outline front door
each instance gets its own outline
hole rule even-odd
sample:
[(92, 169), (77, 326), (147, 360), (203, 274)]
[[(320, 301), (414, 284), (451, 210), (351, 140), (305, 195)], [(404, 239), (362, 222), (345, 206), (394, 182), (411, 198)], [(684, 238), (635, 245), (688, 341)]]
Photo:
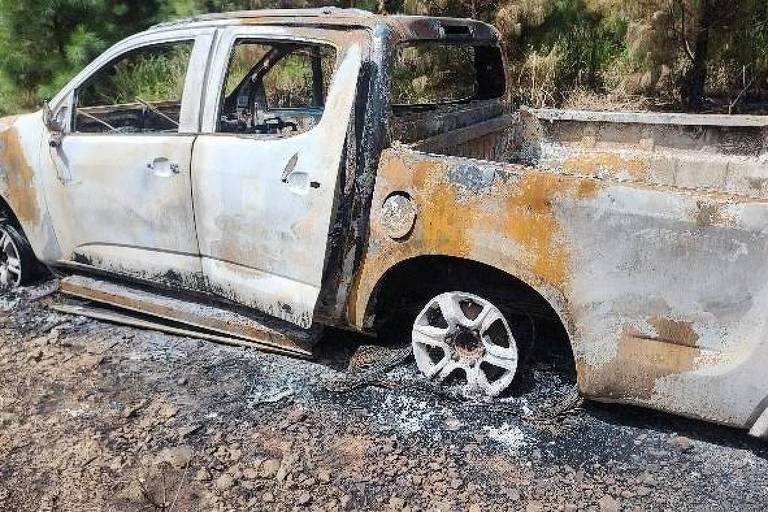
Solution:
[(288, 38), (284, 29), (265, 27), (243, 27), (225, 33), (213, 62), (224, 63), (214, 84), (219, 92), (206, 100), (205, 120), (209, 133), (200, 136), (195, 145), (193, 159), (193, 191), (197, 228), (205, 278), (215, 293), (305, 328), (310, 328), (321, 285), (338, 178), (356, 93), (365, 39), (361, 33), (295, 29)]
[(201, 270), (191, 195), (191, 160), (193, 145), (199, 128), (200, 90), (213, 32), (158, 35), (150, 40), (140, 39), (102, 57), (93, 71), (76, 80), (62, 107), (72, 113), (64, 137), (49, 152), (57, 179), (50, 181), (49, 201), (57, 238), (63, 250), (64, 264), (81, 265), (144, 280), (188, 287), (200, 282)]

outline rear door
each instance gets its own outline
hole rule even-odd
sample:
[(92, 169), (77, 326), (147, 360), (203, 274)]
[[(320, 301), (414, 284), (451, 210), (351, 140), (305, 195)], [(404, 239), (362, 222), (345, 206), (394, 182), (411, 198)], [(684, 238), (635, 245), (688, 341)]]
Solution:
[(66, 264), (85, 266), (140, 279), (188, 287), (200, 282), (202, 272), (195, 228), (191, 191), (191, 161), (193, 144), (199, 129), (201, 91), (214, 31), (210, 30), (191, 30), (141, 36), (110, 50), (74, 81), (59, 108), (67, 112), (68, 124), (59, 144), (50, 149), (50, 163), (58, 179), (50, 180), (49, 199), (56, 235), (63, 250)]
[(310, 29), (286, 29), (273, 27), (238, 27), (224, 32), (213, 61), (224, 64), (214, 71), (204, 113), (204, 132), (195, 143), (193, 158), (193, 191), (197, 229), (204, 275), (215, 293), (305, 328), (310, 327), (320, 290), (337, 185), (365, 44), (364, 31), (338, 32)]

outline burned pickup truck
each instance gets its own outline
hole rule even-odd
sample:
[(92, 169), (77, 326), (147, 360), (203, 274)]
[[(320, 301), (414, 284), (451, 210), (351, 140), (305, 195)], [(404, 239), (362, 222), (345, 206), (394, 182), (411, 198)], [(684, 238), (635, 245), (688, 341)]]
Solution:
[(7, 287), (33, 280), (41, 263), (61, 277), (62, 292), (103, 305), (82, 308), (83, 314), (196, 334), (301, 355), (310, 355), (320, 325), (373, 334), (404, 330), (411, 338), (418, 369), (435, 382), (459, 377), (493, 398), (506, 391), (531, 352), (565, 339), (582, 394), (593, 399), (636, 404), (743, 428), (763, 438), (768, 432), (768, 121), (759, 117), (512, 110), (505, 106), (505, 70), (497, 32), (486, 24), (467, 20), (373, 15), (355, 10), (322, 9), (305, 11), (257, 11), (208, 16), (158, 26), (115, 45), (70, 82), (42, 111), (0, 121), (0, 191), (3, 211), (0, 280)]

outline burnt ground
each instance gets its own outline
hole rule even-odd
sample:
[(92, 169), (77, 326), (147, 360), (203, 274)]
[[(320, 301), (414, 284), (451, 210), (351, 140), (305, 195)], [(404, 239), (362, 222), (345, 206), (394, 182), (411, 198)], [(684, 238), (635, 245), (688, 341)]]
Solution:
[(536, 386), (496, 404), (483, 404), (421, 386), (412, 361), (389, 373), (389, 383), (342, 393), (328, 391), (322, 383), (337, 375), (359, 340), (345, 333), (327, 332), (322, 349), (325, 360), (310, 362), (93, 321), (52, 312), (37, 298), (51, 288), (44, 286), (0, 297), (0, 510), (142, 511), (235, 510), (422, 510), (426, 511), (547, 510), (763, 510), (768, 502), (768, 446), (737, 431), (634, 408), (588, 404), (556, 415), (572, 390), (557, 371), (540, 364), (529, 375)]

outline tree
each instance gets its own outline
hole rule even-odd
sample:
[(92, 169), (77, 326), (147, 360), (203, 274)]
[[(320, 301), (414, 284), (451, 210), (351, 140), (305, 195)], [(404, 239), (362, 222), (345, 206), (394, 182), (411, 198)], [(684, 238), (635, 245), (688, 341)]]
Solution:
[(15, 110), (33, 107), (45, 97), (50, 97), (81, 68), (113, 42), (154, 22), (157, 4), (154, 0), (144, 1), (137, 6), (134, 2), (114, 0), (28, 0), (21, 2), (14, 0), (0, 0), (0, 107), (4, 110)]

